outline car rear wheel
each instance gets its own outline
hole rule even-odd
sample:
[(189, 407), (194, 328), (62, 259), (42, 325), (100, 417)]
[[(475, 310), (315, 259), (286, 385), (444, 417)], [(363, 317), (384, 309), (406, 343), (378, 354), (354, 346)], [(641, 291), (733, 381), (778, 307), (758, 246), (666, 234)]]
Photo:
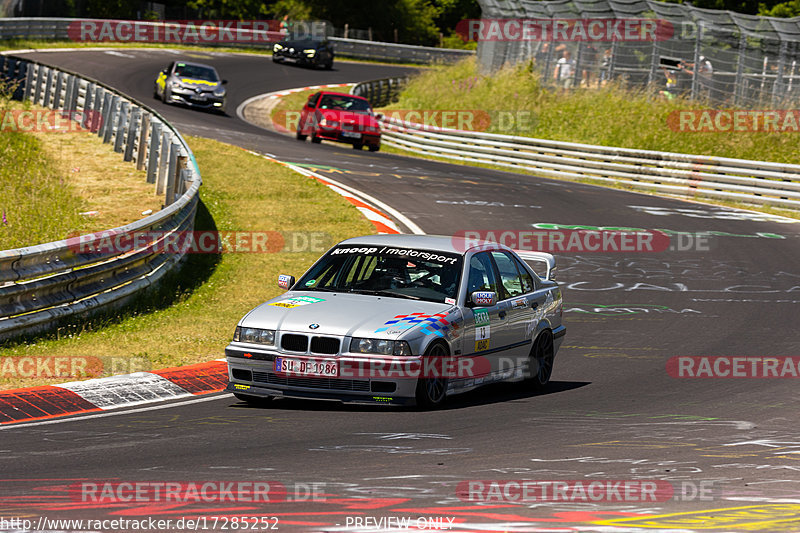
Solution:
[[(418, 378), (416, 391), (416, 402), (418, 407), (426, 409), (434, 409), (439, 407), (445, 403), (448, 380), (443, 376), (434, 376), (429, 377), (421, 376)], [(427, 349), (423, 359), (438, 358), (443, 358), (448, 356), (448, 349), (442, 342), (436, 342)], [(426, 366), (423, 362), (423, 368), (443, 369), (444, 365), (430, 364)]]
[(252, 406), (264, 406), (272, 401), (272, 397), (265, 397), (253, 396), (240, 393), (233, 393), (234, 396), (239, 400), (247, 403)]
[[(538, 389), (544, 388), (550, 380), (552, 373), (554, 362), (554, 349), (552, 333), (548, 330), (541, 333), (537, 338), (531, 351), (529, 358), (529, 373), (531, 374), (528, 378), (534, 387)], [(534, 374), (534, 368), (536, 369)]]
[(356, 150), (362, 150), (363, 146), (363, 143), (354, 143), (353, 145), (353, 149)]
[(379, 150), (380, 146), (378, 145), (369, 145), (368, 148), (370, 152), (376, 152)]
[(305, 141), (307, 139), (307, 135), (303, 134), (302, 134), (300, 129), (297, 129), (296, 134), (296, 139), (301, 141)]

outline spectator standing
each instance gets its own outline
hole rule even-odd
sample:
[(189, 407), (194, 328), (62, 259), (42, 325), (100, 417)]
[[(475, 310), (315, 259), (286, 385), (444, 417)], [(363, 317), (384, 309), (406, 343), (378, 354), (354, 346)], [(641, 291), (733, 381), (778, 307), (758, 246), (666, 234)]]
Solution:
[(572, 87), (575, 70), (575, 61), (571, 57), (569, 50), (564, 50), (561, 58), (557, 62), (554, 74), (554, 77), (562, 88), (567, 89)]

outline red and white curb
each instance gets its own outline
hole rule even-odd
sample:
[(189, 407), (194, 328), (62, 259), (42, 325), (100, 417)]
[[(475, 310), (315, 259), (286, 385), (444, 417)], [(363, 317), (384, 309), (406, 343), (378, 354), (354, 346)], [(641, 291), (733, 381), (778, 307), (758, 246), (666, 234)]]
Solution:
[(194, 396), (223, 391), (227, 385), (228, 379), (227, 365), (223, 359), (209, 362), (147, 372), (92, 379), (55, 385), (35, 387), (0, 392), (0, 426), (49, 419), (71, 415), (102, 411)]

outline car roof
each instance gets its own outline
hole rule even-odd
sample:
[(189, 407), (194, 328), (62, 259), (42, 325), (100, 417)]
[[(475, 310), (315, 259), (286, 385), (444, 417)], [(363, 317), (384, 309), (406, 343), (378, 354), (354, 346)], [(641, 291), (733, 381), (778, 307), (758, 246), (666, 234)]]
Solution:
[(498, 244), (490, 243), (476, 245), (474, 240), (469, 240), (462, 237), (435, 235), (391, 234), (379, 234), (352, 238), (341, 242), (340, 245), (370, 245), (391, 246), (405, 248), (413, 248), (454, 253), (463, 255), (468, 248), (479, 248), (483, 250), (494, 249), (509, 249)]

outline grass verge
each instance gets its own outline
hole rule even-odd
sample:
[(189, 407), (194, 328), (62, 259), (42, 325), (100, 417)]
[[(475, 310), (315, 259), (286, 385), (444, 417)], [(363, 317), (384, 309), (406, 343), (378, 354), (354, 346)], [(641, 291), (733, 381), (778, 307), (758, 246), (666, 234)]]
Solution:
[[(277, 286), (277, 273), (301, 274), (320, 256), (320, 251), (284, 253), (229, 253), (220, 255), (198, 254), (189, 256), (182, 269), (157, 292), (145, 297), (119, 315), (96, 319), (78, 328), (66, 328), (55, 334), (26, 343), (16, 343), (0, 348), (0, 357), (98, 357), (105, 361), (135, 360), (138, 370), (154, 369), (200, 362), (222, 357), (237, 321), (256, 305), (282, 292)], [(188, 141), (203, 171), (202, 201), (196, 221), (196, 230), (244, 231), (319, 232), (322, 227), (327, 234), (326, 247), (345, 238), (374, 233), (374, 228), (349, 203), (322, 184), (233, 146), (201, 138), (189, 137)], [(0, 372), (0, 387), (5, 389), (69, 381), (63, 378), (22, 378)], [(0, 369), (7, 367), (0, 361)]]
[(0, 139), (0, 211), (5, 214), (5, 219), (0, 218), (0, 251), (64, 239), (70, 234), (91, 232), (123, 225), (142, 218), (142, 211), (161, 209), (161, 200), (155, 196), (153, 186), (146, 184), (145, 172), (138, 171), (94, 134), (70, 130), (26, 131), (35, 120), (23, 119), (19, 112), (28, 111), (34, 116), (51, 116), (52, 111), (0, 98), (0, 118), (3, 124)]

